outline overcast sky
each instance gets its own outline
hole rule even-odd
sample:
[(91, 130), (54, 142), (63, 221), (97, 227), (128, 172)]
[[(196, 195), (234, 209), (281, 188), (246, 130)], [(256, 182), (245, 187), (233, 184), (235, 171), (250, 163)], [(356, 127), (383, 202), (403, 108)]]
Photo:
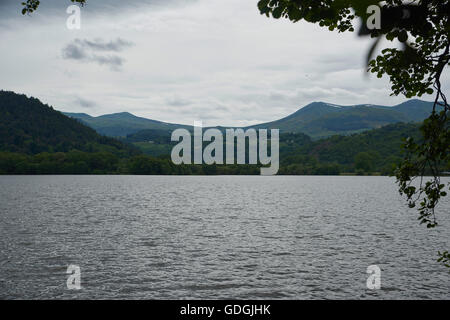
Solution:
[(25, 17), (20, 14), (20, 0), (0, 0), (0, 88), (34, 96), (62, 111), (87, 113), (95, 116), (103, 114), (127, 111), (139, 116), (169, 122), (191, 124), (195, 120), (201, 120), (207, 125), (239, 126), (269, 121), (284, 117), (313, 101), (323, 101), (338, 104), (375, 104), (392, 105), (405, 101), (404, 97), (390, 97), (388, 80), (364, 76), (364, 59), (371, 39), (360, 40), (354, 33), (342, 34), (328, 31), (304, 22), (294, 24), (288, 21), (269, 19), (259, 14), (256, 0), (110, 0), (106, 1), (90, 0), (81, 13), (82, 22), (80, 30), (69, 30), (66, 26), (68, 0), (42, 0), (42, 6), (37, 14)]

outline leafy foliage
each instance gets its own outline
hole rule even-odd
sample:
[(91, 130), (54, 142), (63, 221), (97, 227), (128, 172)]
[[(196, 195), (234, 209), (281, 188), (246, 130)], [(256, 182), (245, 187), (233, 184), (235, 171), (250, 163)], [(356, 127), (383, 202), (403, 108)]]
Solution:
[(437, 261), (443, 263), (446, 267), (450, 268), (450, 253), (447, 251), (446, 251), (442, 253), (440, 252), (438, 252), (439, 258)]
[[(23, 15), (28, 14), (30, 14), (37, 10), (41, 2), (40, 0), (27, 0), (26, 2), (22, 2), (23, 10), (22, 8), (22, 13)], [(74, 3), (79, 3), (83, 7), (86, 2), (86, 0), (69, 0)]]
[(331, 30), (338, 30), (339, 32), (354, 31), (354, 20), (358, 18), (363, 21), (359, 31), (359, 35), (369, 35), (374, 38), (379, 38), (383, 36), (390, 41), (399, 40), (403, 45), (403, 51), (395, 48), (387, 48), (375, 59), (370, 61), (369, 70), (381, 77), (385, 74), (389, 76), (392, 84), (392, 93), (396, 95), (403, 94), (407, 97), (420, 96), (433, 93), (433, 87), (436, 78), (440, 76), (442, 66), (448, 64), (448, 46), (450, 1), (434, 0), (414, 0), (406, 4), (400, 0), (391, 0), (385, 1), (381, 8), (381, 28), (370, 30), (366, 27), (366, 21), (368, 17), (367, 8), (372, 5), (380, 5), (379, 1), (369, 0), (327, 0), (323, 1), (305, 0), (260, 0), (258, 6), (261, 13), (276, 18), (287, 18), (294, 22), (302, 20), (318, 24)]
[[(421, 128), (422, 135), (425, 142), (419, 144), (411, 137), (407, 139), (405, 146), (407, 153), (403, 161), (396, 171), (397, 180), (400, 186), (400, 193), (406, 195), (409, 203), (409, 207), (415, 207), (419, 201), (419, 220), (429, 228), (436, 227), (438, 223), (435, 214), (435, 209), (441, 198), (446, 196), (445, 185), (441, 183), (439, 176), (443, 166), (450, 167), (450, 155), (449, 151), (450, 141), (450, 119), (445, 115), (446, 111), (442, 111), (439, 113), (433, 113), (429, 119), (425, 120)], [(423, 177), (427, 174), (434, 176), (432, 180), (424, 181)], [(418, 185), (414, 185), (414, 181), (420, 178)]]

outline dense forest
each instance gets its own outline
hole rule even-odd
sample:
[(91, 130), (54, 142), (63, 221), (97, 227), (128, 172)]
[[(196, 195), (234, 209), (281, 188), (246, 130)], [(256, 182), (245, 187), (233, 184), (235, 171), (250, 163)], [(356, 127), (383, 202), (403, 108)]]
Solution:
[(291, 141), (284, 138), (281, 143), (281, 154), (280, 158), (281, 164), (280, 174), (314, 174), (315, 168), (320, 167), (318, 174), (324, 174), (328, 171), (362, 174), (369, 174), (374, 173), (386, 175), (392, 174), (396, 164), (400, 162), (403, 152), (402, 145), (405, 138), (412, 137), (419, 141), (421, 136), (418, 124), (410, 124), (398, 123), (385, 126), (385, 127), (347, 136), (336, 135), (328, 138), (310, 142), (299, 145), (289, 151), (284, 152), (283, 147)]
[(28, 154), (36, 154), (44, 152), (67, 152), (73, 150), (78, 150), (86, 152), (108, 152), (121, 157), (140, 153), (137, 149), (128, 144), (125, 144), (115, 139), (100, 135), (94, 130), (66, 116), (47, 105), (42, 104), (38, 99), (17, 94), (12, 92), (0, 91), (0, 151), (4, 151)]
[(251, 175), (260, 173), (258, 166), (242, 165), (224, 166), (214, 165), (210, 166), (206, 165), (174, 165), (170, 159), (166, 158), (156, 158), (144, 155), (140, 155), (122, 158), (110, 152), (97, 152), (91, 153), (74, 150), (67, 152), (63, 152), (49, 153), (45, 152), (34, 155), (29, 155), (17, 153), (0, 152), (0, 174), (131, 174), (166, 175), (188, 175), (193, 174), (204, 175), (217, 174), (215, 175), (238, 174), (244, 174)]
[[(336, 135), (325, 139), (315, 140), (303, 133), (280, 133), (280, 161), (281, 165), (279, 174), (296, 174), (321, 175), (347, 173), (350, 174), (391, 174), (395, 166), (400, 160), (402, 156), (402, 143), (405, 138), (410, 137), (420, 140), (420, 124), (412, 124), (398, 123), (385, 126), (381, 128), (350, 135)], [(170, 142), (170, 136), (160, 131), (144, 130), (138, 133), (129, 135), (122, 141), (132, 143), (146, 154), (155, 157), (167, 157), (175, 143)]]

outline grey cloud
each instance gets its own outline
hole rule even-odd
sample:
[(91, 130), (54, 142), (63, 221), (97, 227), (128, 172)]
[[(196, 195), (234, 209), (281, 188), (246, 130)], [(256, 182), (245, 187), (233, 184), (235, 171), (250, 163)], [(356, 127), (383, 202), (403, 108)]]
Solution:
[(178, 107), (183, 106), (187, 106), (191, 104), (192, 102), (188, 100), (183, 99), (176, 97), (172, 98), (166, 100), (168, 101), (166, 101), (168, 105)]
[(118, 68), (122, 66), (125, 60), (122, 58), (118, 56), (114, 55), (104, 56), (99, 56), (95, 55), (90, 58), (90, 60), (99, 64), (100, 65), (106, 65), (110, 66), (113, 70), (118, 70)]
[(132, 42), (124, 40), (118, 37), (115, 41), (112, 40), (108, 42), (104, 42), (102, 39), (98, 39), (91, 41), (86, 39), (80, 40), (82, 39), (77, 39), (74, 41), (76, 45), (82, 48), (89, 49), (96, 51), (110, 51), (119, 52), (126, 48), (130, 47), (134, 45)]
[(63, 50), (63, 57), (66, 59), (80, 60), (87, 59), (88, 57), (83, 48), (81, 48), (74, 44), (68, 44)]
[(268, 99), (271, 101), (284, 101), (286, 100), (286, 96), (280, 93), (270, 93)]
[(340, 52), (332, 55), (328, 54), (322, 56), (316, 57), (314, 65), (309, 66), (309, 70), (321, 73), (325, 73), (343, 71), (350, 69), (354, 69), (355, 67), (362, 68), (366, 68), (363, 59), (363, 52), (351, 53), (353, 52)]
[(227, 113), (231, 113), (233, 111), (229, 107), (224, 104), (215, 101), (209, 100), (202, 102), (205, 104), (199, 104), (179, 105), (178, 106), (172, 105), (166, 106), (166, 109), (168, 109), (172, 112), (178, 112), (184, 115), (194, 116), (195, 118), (200, 120), (203, 119), (219, 119), (224, 117)]
[(261, 70), (278, 71), (284, 71), (289, 70), (295, 68), (295, 65), (289, 64), (268, 64), (264, 65), (260, 65), (255, 68)]
[(96, 52), (118, 52), (133, 45), (133, 43), (119, 38), (118, 39), (106, 42), (101, 39), (92, 40), (80, 39), (76, 39), (65, 47), (64, 46), (62, 54), (64, 59), (75, 60), (87, 62), (93, 62), (102, 65), (108, 65), (113, 71), (118, 71), (125, 61), (125, 59), (115, 54), (99, 54)]
[(75, 101), (76, 104), (84, 108), (91, 108), (97, 105), (96, 104), (94, 101), (92, 101), (88, 100), (80, 97), (77, 97)]

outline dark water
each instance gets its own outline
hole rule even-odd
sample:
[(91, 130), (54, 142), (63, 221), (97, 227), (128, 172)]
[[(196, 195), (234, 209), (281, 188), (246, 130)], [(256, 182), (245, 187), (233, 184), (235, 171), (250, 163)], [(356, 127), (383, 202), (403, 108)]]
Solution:
[[(384, 177), (225, 177), (110, 176), (0, 176), (0, 299), (30, 298), (34, 299), (49, 298), (67, 299), (78, 298), (156, 299), (163, 298), (258, 298), (279, 299), (340, 298), (450, 299), (450, 275), (447, 269), (436, 262), (437, 250), (450, 249), (449, 219), (450, 206), (448, 198), (440, 207), (441, 227), (431, 231), (417, 224), (417, 212), (406, 208), (404, 200), (398, 195), (393, 179)], [(381, 290), (372, 291), (366, 288), (368, 265), (377, 265), (382, 269)], [(71, 263), (81, 267), (81, 291), (67, 290), (67, 268)]]

